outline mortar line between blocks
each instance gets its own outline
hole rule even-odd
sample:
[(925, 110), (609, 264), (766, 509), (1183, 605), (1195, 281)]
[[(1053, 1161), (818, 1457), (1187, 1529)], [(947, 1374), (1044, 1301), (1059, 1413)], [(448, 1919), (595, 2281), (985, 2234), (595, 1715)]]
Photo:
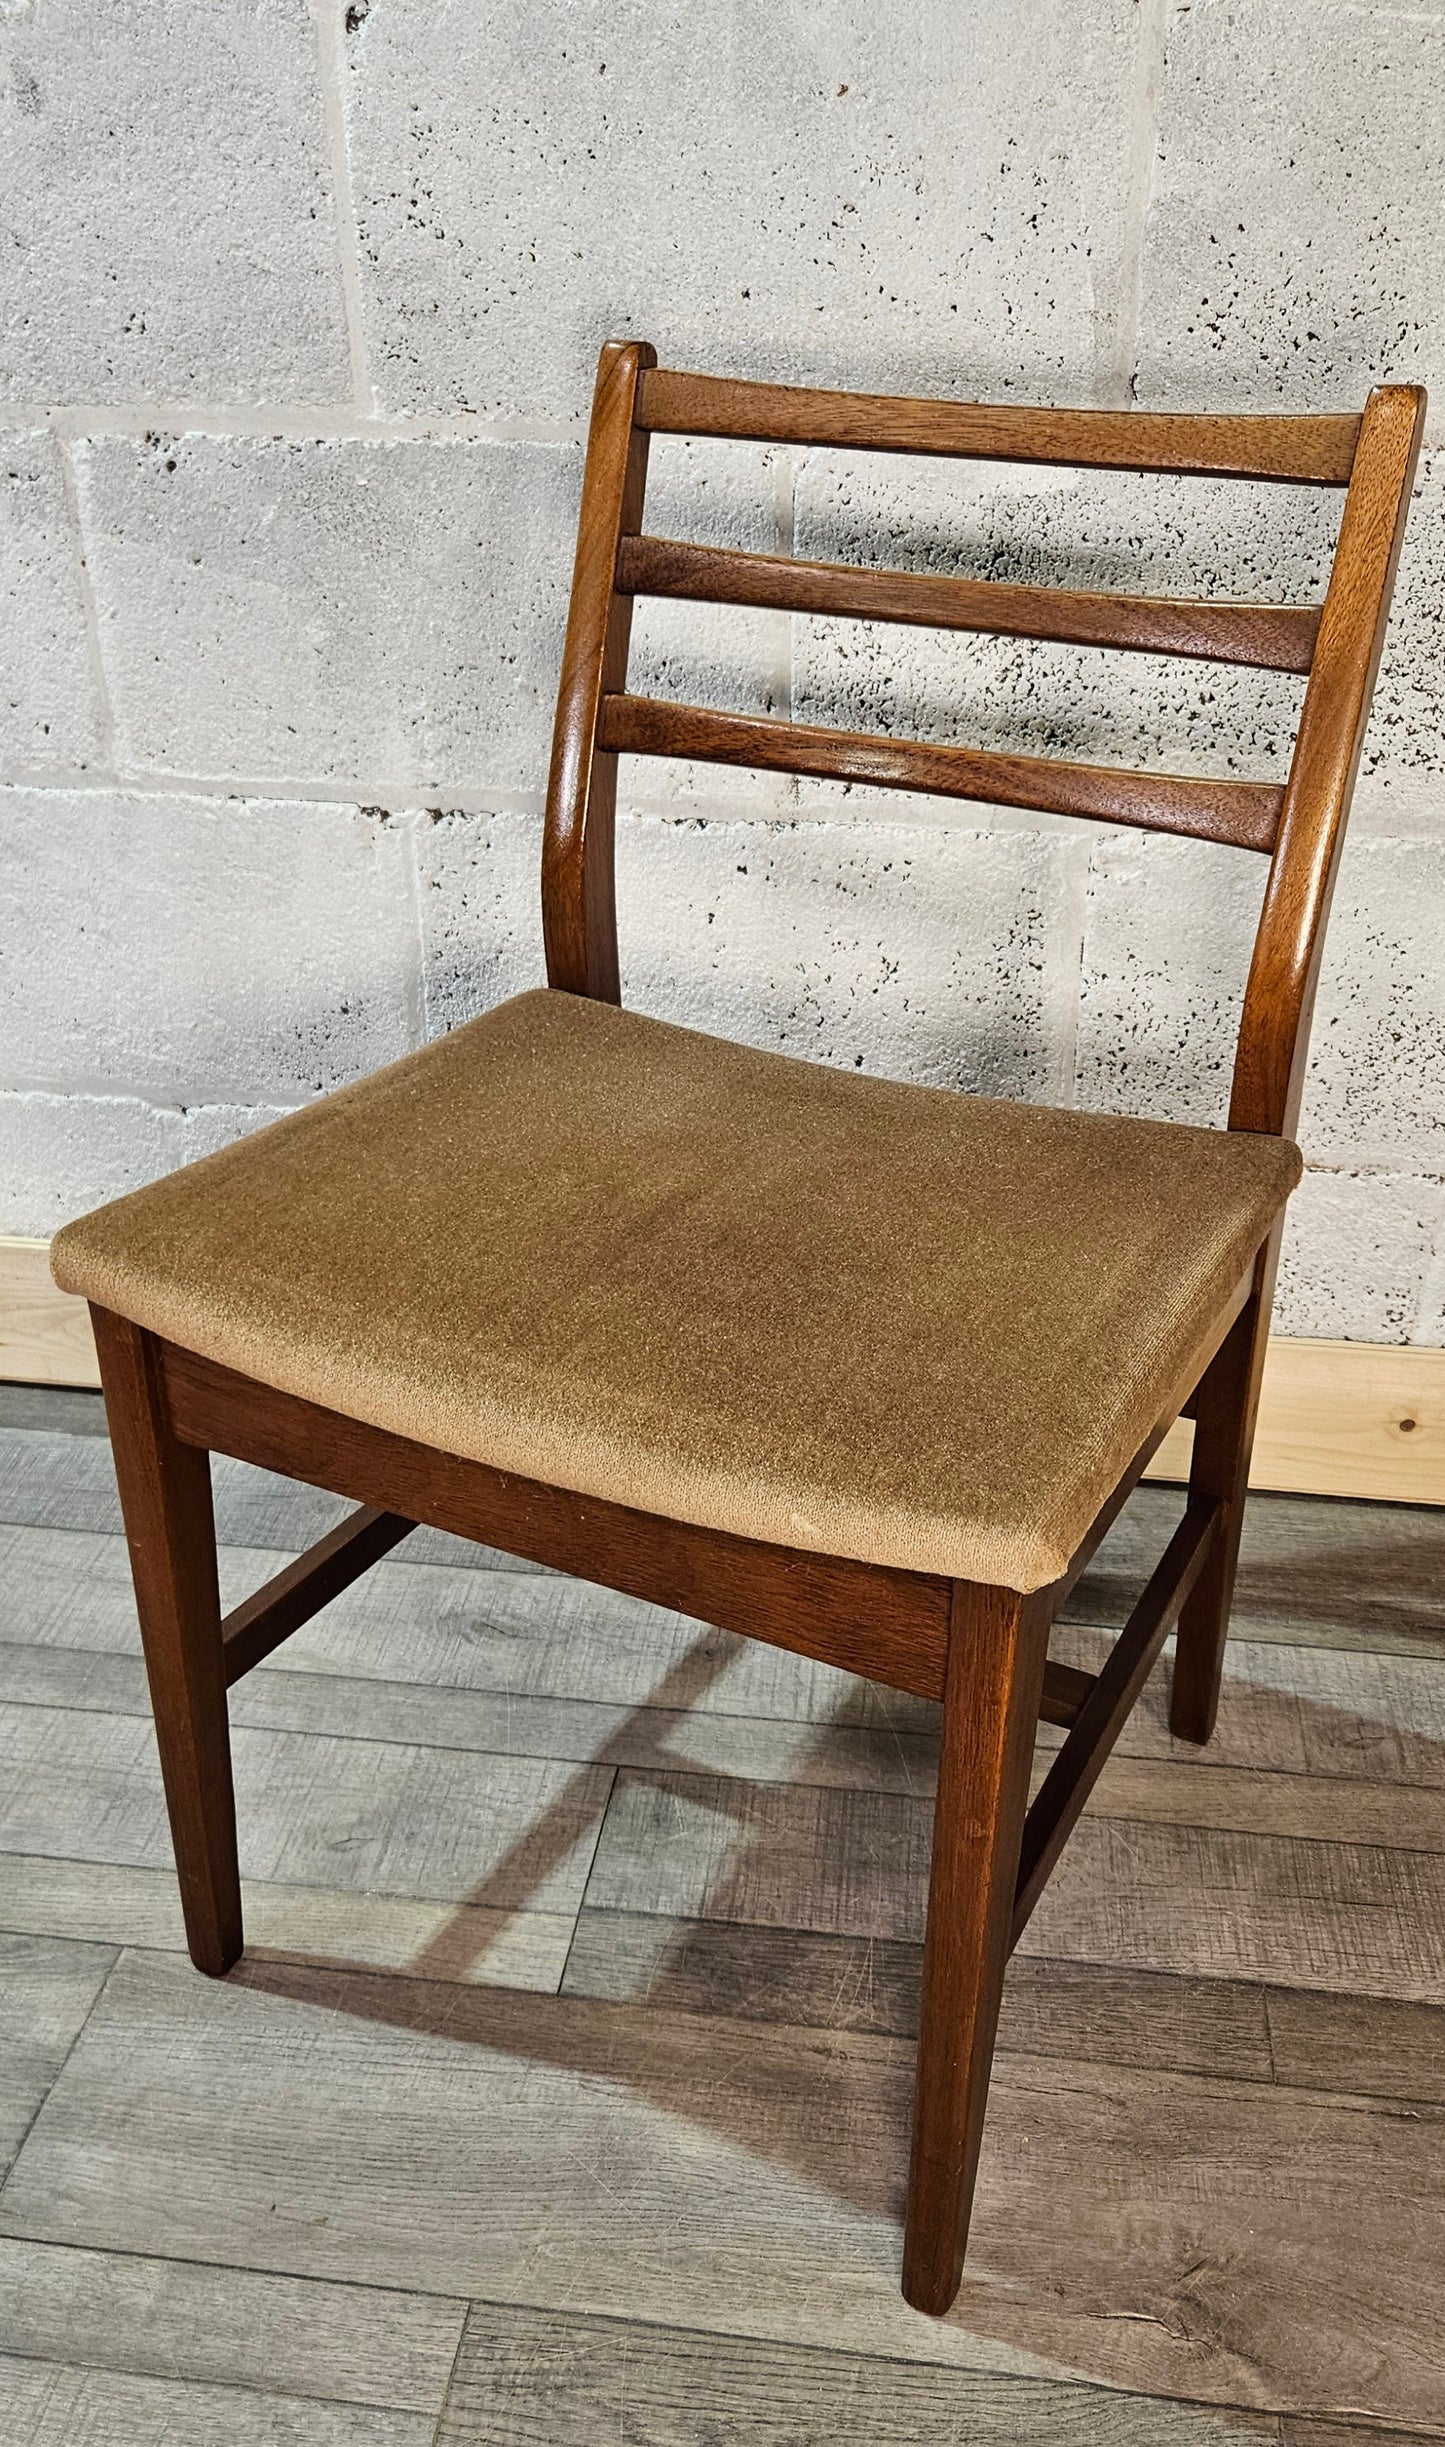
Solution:
[(376, 403), (367, 361), (362, 294), (360, 248), (344, 94), (345, 68), (340, 0), (310, 0), (317, 36), (319, 78), (331, 182), (336, 245), (353, 399), (362, 411), (374, 411)]
[(1122, 273), (1118, 343), (1117, 390), (1121, 405), (1136, 401), (1142, 339), (1142, 310), (1148, 223), (1159, 159), (1160, 120), (1170, 0), (1143, 0), (1137, 35), (1134, 145), (1130, 176), (1126, 253)]
[(169, 398), (115, 403), (91, 402), (54, 403), (14, 401), (0, 404), (0, 434), (22, 434), (46, 428), (76, 439), (125, 439), (156, 433), (213, 439), (252, 439), (264, 441), (463, 442), (501, 447), (522, 444), (580, 453), (586, 434), (575, 420), (489, 415), (483, 412), (387, 412), (342, 401), (294, 402), (221, 402)]
[(415, 821), (405, 826), (402, 851), (410, 917), (410, 942), (406, 973), (403, 982), (404, 1022), (410, 1044), (416, 1049), (424, 1045), (432, 1034), (428, 992), (428, 970), (417, 827)]
[(96, 719), (100, 761), (112, 773), (115, 768), (115, 718), (101, 644), (97, 604), (87, 553), (77, 474), (68, 440), (58, 434), (55, 442), (71, 540), (72, 556), (85, 630), (87, 663)]

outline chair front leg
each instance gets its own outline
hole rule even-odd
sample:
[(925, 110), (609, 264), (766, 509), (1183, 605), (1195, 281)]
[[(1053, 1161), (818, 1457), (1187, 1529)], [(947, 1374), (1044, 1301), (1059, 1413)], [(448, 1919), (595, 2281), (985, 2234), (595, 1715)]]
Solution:
[(112, 1312), (91, 1307), (130, 1558), (189, 1951), (198, 1969), (218, 1977), (238, 1959), (243, 1947), (240, 1892), (209, 1455), (175, 1437), (168, 1418), (153, 1337)]
[(1209, 1741), (1216, 1721), (1245, 1506), (1280, 1239), (1278, 1228), (1258, 1257), (1251, 1296), (1201, 1380), (1196, 1397), (1190, 1492), (1219, 1498), (1224, 1506), (1221, 1528), (1208, 1561), (1179, 1618), (1171, 1696), (1170, 1727), (1174, 1736), (1201, 1745)]
[(953, 1597), (927, 1924), (903, 2274), (903, 2294), (919, 2310), (939, 2317), (950, 2308), (960, 2283), (987, 2099), (1002, 1986), (1009, 1949), (1022, 1832), (1052, 1609), (1050, 1591), (1027, 1597), (1005, 1589), (958, 1582)]

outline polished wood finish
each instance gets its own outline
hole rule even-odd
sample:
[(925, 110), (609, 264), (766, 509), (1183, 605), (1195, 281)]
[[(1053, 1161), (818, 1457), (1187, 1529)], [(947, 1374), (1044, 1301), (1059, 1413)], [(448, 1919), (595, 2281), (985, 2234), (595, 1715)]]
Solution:
[(397, 1515), (364, 1505), (226, 1616), (222, 1624), (225, 1679), (228, 1686), (236, 1682), (410, 1533), (417, 1524)]
[(625, 594), (730, 604), (990, 634), (1002, 634), (1304, 673), (1310, 670), (1321, 613), (1317, 606), (1268, 606), (1127, 596), (797, 561), (640, 535), (621, 539), (616, 585)]
[[(1275, 1132), (1292, 1128), (1329, 895), (1358, 757), (1419, 439), (1424, 395), (1407, 387), (1376, 391), (1362, 417), (1178, 417), (877, 400), (659, 372), (646, 344), (624, 341), (603, 351), (594, 404), (545, 824), (543, 903), (549, 982), (569, 992), (618, 999), (612, 840), (619, 753), (680, 755), (1074, 813), (1271, 853), (1271, 869), (1241, 1030), (1230, 1126)], [(1180, 1627), (1173, 1724), (1199, 1742), (1214, 1720), (1278, 1234), (1212, 1315), (1198, 1317), (1193, 1365), (1056, 1584), (1028, 1595), (787, 1549), (637, 1512), (436, 1451), (241, 1377), (98, 1311), (96, 1317), (192, 1951), (202, 1969), (224, 1971), (241, 1945), (224, 1689), (415, 1523), (430, 1524), (943, 1703), (904, 2266), (909, 2301), (941, 2314), (957, 2290), (982, 2132), (1004, 1964), (1176, 1617)], [(800, 565), (641, 538), (650, 430), (1348, 486), (1339, 543), (1324, 609), (1157, 603)], [(984, 629), (1310, 670), (1287, 786), (1136, 773), (773, 722), (636, 698), (625, 690), (630, 609), (636, 591)], [(1050, 1623), (1182, 1405), (1197, 1419), (1189, 1506), (1113, 1652), (1097, 1676), (1046, 1657)], [(350, 1496), (365, 1508), (229, 1617), (222, 1641), (206, 1461), (212, 1449)], [(1033, 1729), (1040, 1714), (1069, 1732), (1031, 1814), (1025, 1817)], [(575, 1809), (555, 1831), (560, 1857), (576, 1844)]]
[(1232, 1089), (1230, 1127), (1290, 1134), (1296, 1125), (1324, 934), (1382, 646), (1424, 426), (1425, 392), (1414, 385), (1376, 389), (1364, 414), (1281, 813), (1278, 835), (1247, 986)]
[(1067, 1728), (1074, 1724), (1094, 1687), (1095, 1678), (1082, 1670), (1050, 1659), (1046, 1664), (1039, 1706), (1040, 1720)]
[(611, 693), (602, 702), (597, 735), (604, 746), (617, 752), (696, 759), (1082, 816), (1157, 831), (1186, 834), (1267, 853), (1273, 846), (1283, 792), (1277, 785), (1151, 774), (741, 716), (665, 701)]
[(632, 598), (615, 590), (619, 540), (640, 527), (647, 465), (647, 434), (634, 415), (642, 369), (655, 363), (655, 352), (644, 342), (610, 344), (602, 353), (596, 383), (580, 513), (570, 612), (564, 644), (549, 780), (543, 860), (543, 924), (549, 982), (570, 991), (619, 1002), (614, 873), (616, 759), (597, 739), (597, 713), (604, 692), (625, 685)]
[(177, 1435), (193, 1444), (228, 1453), (387, 1511), (551, 1566), (871, 1677), (927, 1699), (944, 1692), (951, 1584), (944, 1580), (771, 1545), (635, 1511), (448, 1455), (245, 1379), (177, 1346), (156, 1343), (155, 1356)]
[(1154, 414), (1135, 411), (1034, 409), (791, 388), (668, 371), (648, 371), (640, 385), (638, 418), (648, 431), (1148, 472), (1240, 477), (1341, 487), (1350, 480), (1360, 420), (1356, 415), (1276, 416)]
[(1217, 1716), (1229, 1618), (1242, 1529), (1281, 1232), (1278, 1226), (1257, 1259), (1249, 1299), (1201, 1380), (1194, 1399), (1195, 1430), (1190, 1469), (1190, 1504), (1210, 1500), (1221, 1507), (1219, 1532), (1197, 1584), (1180, 1613), (1171, 1708), (1171, 1729), (1177, 1737), (1203, 1745), (1211, 1737)]
[(1024, 1823), (1009, 1944), (1017, 1944), (1059, 1856), (1152, 1669), (1165, 1640), (1219, 1540), (1224, 1510), (1220, 1499), (1191, 1490), (1185, 1514), (1100, 1673), (1094, 1678)]
[(169, 1415), (155, 1339), (125, 1319), (94, 1307), (92, 1317), (101, 1368), (189, 1949), (197, 1968), (218, 1977), (240, 1956), (243, 1940), (215, 1542), (208, 1453), (177, 1436)]
[[(544, 912), (552, 983), (615, 996), (616, 953), (609, 848), (616, 754), (684, 756), (1069, 813), (1268, 851), (1273, 859), (1239, 1041), (1230, 1125), (1276, 1131), (1292, 1128), (1325, 917), (1380, 648), (1422, 426), (1424, 393), (1412, 385), (1375, 390), (1362, 417), (1157, 416), (1127, 411), (1049, 411), (808, 391), (660, 371), (640, 344), (613, 344), (601, 370), (544, 855)], [(752, 600), (890, 618), (982, 616), (1007, 631), (1004, 597), (1014, 596), (1014, 633), (1047, 634), (1043, 589), (992, 590), (970, 582), (796, 564), (642, 537), (643, 438), (650, 430), (1347, 486), (1339, 543), (1324, 607), (1149, 605), (1136, 599), (1053, 595), (1057, 627), (1105, 624), (1089, 642), (1137, 645), (1130, 622), (1185, 623), (1173, 635), (1137, 639), (1159, 651), (1269, 641), (1278, 666), (1310, 673), (1288, 785), (1152, 775), (768, 721), (632, 697), (626, 693), (625, 621), (635, 587), (655, 584), (693, 599)], [(601, 815), (587, 863), (581, 782), (596, 757)]]
[(1010, 1940), (1018, 1859), (1052, 1608), (1049, 1591), (1030, 1597), (960, 1583), (955, 1592), (935, 1810), (903, 2269), (904, 2296), (918, 2309), (941, 2317), (958, 2292), (984, 2120), (998, 2011)]

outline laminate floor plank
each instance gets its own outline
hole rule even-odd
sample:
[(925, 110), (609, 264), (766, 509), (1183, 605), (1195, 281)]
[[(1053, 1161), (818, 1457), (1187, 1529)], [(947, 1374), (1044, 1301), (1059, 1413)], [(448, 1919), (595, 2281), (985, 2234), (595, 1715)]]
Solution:
[(1437, 1854), (1445, 1852), (1445, 1789), (1205, 1764), (1198, 1754), (1155, 1759), (1114, 1754), (1085, 1805), (1090, 1814), (1114, 1818), (1148, 1820), (1256, 1834), (1382, 1846)]
[[(93, 1435), (0, 1426), (0, 1520), (7, 1524), (74, 1532), (121, 1534), (122, 1524), (109, 1439)], [(345, 1512), (342, 1500), (218, 1456), (212, 1465), (219, 1533), (231, 1542), (300, 1549), (324, 1533)]]
[(114, 1946), (70, 1941), (46, 1935), (0, 1933), (0, 2178), (7, 2171), (96, 2000), (116, 1958)]
[[(1277, 1988), (1264, 1993), (1276, 2079), (1302, 2086), (1445, 2103), (1445, 2006)], [(1442, 2428), (1445, 2424), (1445, 2402), (1442, 2398)]]
[(0, 1432), (15, 1430), (41, 1431), (106, 1438), (108, 1430), (103, 1396), (98, 1391), (56, 1386), (4, 1382), (0, 1384)]
[(209, 1983), (172, 1958), (123, 1956), (0, 2195), (0, 2232), (483, 2300), (1076, 2382), (1207, 2403), (1428, 2426), (1441, 2400), (1440, 2290), (1445, 2283), (1445, 2112), (1269, 2086), (1006, 2055), (997, 2064), (969, 2273), (948, 2321), (921, 2320), (895, 2291), (913, 2050), (898, 2040), (796, 2031), (271, 1962)]
[(752, 1786), (724, 1778), (620, 1771), (589, 1877), (585, 1901), (600, 1909), (653, 1912), (684, 1921), (705, 1918), (850, 1935), (922, 1940), (931, 1844), (930, 1805), (891, 1795)]
[[(700, 1708), (624, 1704), (498, 1691), (469, 1691), (262, 1664), (232, 1688), (229, 1705), (232, 1725), (609, 1765), (661, 1764), (770, 1781), (828, 1784), (915, 1793), (929, 1792), (936, 1778), (937, 1734), (911, 1733), (884, 1726), (728, 1715)], [(141, 1659), (73, 1648), (0, 1644), (0, 1693), (15, 1703), (149, 1717), (150, 1703)]]
[[(109, 1440), (92, 1432), (72, 1433), (53, 1428), (25, 1429), (0, 1424), (0, 1523), (76, 1533), (123, 1533)], [(225, 1543), (297, 1553), (322, 1535), (346, 1514), (348, 1499), (292, 1481), (224, 1455), (214, 1455), (212, 1469), (218, 1537)], [(464, 1540), (419, 1528), (408, 1543), (414, 1558), (485, 1569), (516, 1569), (516, 1559)]]
[(465, 2303), (409, 2292), (331, 2283), (184, 2261), (0, 2238), (0, 2353), (111, 2372), (243, 2387), (261, 2385), (283, 2396), (324, 2399), (437, 2416), (442, 2406), (467, 2311)]
[(1422, 2447), (1422, 2442), (1445, 2438), (1445, 2427), (1425, 2431), (1417, 2430), (1382, 2429), (1372, 2424), (1323, 2422), (1286, 2416), (1281, 2425), (1282, 2447)]
[[(1186, 2072), (1445, 2105), (1445, 2006), (1141, 1970), (1098, 1962), (1061, 1960), (1019, 1952), (1007, 1969), (998, 2045), (1014, 2053)], [(899, 1940), (839, 1936), (710, 1920), (692, 1921), (584, 1907), (569, 1952), (562, 1991), (677, 2012), (905, 2037), (916, 2035), (922, 1947)]]
[[(575, 1923), (572, 1912), (548, 1913), (242, 1879), (247, 1950), (361, 1964), (372, 1968), (553, 1993), (559, 1985)], [(0, 1853), (0, 1928), (35, 1933), (186, 1952), (174, 1870)]]
[[(348, 1590), (287, 1643), (276, 1671), (622, 1707), (659, 1706), (713, 1715), (875, 1728), (900, 1743), (900, 1777), (936, 1744), (936, 1711), (928, 1703), (557, 1574), (481, 1570), (403, 1560), (405, 1548)], [(1190, 1757), (1195, 1763), (1445, 1787), (1445, 1658), (1235, 1639), (1230, 1642), (1219, 1727), (1206, 1755), (1171, 1740), (1167, 1724), (1170, 1658), (1161, 1661), (1120, 1739), (1121, 1756)], [(4, 1632), (13, 1644), (135, 1656), (139, 1647), (123, 1541), (95, 1533), (0, 1529), (0, 1579), (12, 1594)], [(283, 1551), (233, 1548), (221, 1552), (226, 1602), (235, 1603), (285, 1561)], [(1093, 1670), (1108, 1651), (1108, 1635), (1085, 1625), (1065, 1624), (1056, 1632), (1054, 1654)]]
[[(1255, 1493), (1247, 1503), (1233, 1616), (1234, 1631), (1241, 1637), (1396, 1653), (1445, 1655), (1445, 1508)], [(1138, 1488), (1067, 1601), (1065, 1616), (1076, 1621), (1121, 1625), (1182, 1512), (1183, 1490), (1148, 1483)]]
[[(1378, 1846), (1327, 1843), (1086, 1814), (1075, 1830), (1021, 1943), (1026, 1953), (1174, 1973), (1439, 2002), (1445, 1998), (1445, 1857)], [(620, 1771), (584, 1897), (597, 1909), (922, 1942), (931, 1828), (928, 1804), (894, 1795), (745, 1785), (718, 1778)]]
[(874, 2357), (708, 2336), (632, 2322), (478, 2305), (470, 2312), (436, 2447), (614, 2447), (730, 2447), (743, 2438), (759, 2447), (833, 2447), (840, 2441), (887, 2447), (1035, 2447), (1045, 2439), (1061, 2447), (1278, 2447), (1276, 2419), (1036, 2379), (904, 2364)]
[[(917, 2029), (922, 1946), (884, 1938), (859, 1938), (717, 1921), (687, 1921), (587, 1907), (580, 1914), (566, 1969), (562, 1993), (650, 2005), (659, 2010), (911, 2038)], [(998, 2044), (1012, 2052), (1269, 2081), (1274, 2071), (1263, 1986), (1122, 1970), (1106, 1964), (1069, 1963), (1016, 1955), (1007, 1976)]]
[[(496, 1692), (465, 1692), (262, 1665), (232, 1691), (231, 1720), (237, 1727), (318, 1734), (604, 1765), (692, 1770), (765, 1782), (826, 1785), (926, 1797), (936, 1779), (937, 1736), (888, 1727), (725, 1716), (704, 1709), (640, 1707)], [(1223, 1765), (1185, 1745), (1154, 1745), (1158, 1755), (1115, 1752), (1086, 1806), (1097, 1814), (1445, 1853), (1445, 1787)], [(17, 1704), (149, 1717), (149, 1699), (141, 1660), (85, 1650), (0, 1644), (0, 1691)]]
[[(243, 1874), (262, 1881), (475, 1904), (479, 1908), (576, 1913), (611, 1780), (611, 1769), (422, 1747), (240, 1729), (233, 1740)], [(0, 1707), (0, 1845), (14, 1852), (158, 1867), (171, 1857), (153, 1730), (144, 1719), (77, 1711)]]
[(435, 2426), (432, 2417), (289, 2397), (252, 2387), (225, 2387), (0, 2356), (0, 2447), (431, 2447)]
[(1021, 1943), (1024, 1951), (1065, 1959), (1107, 1961), (1185, 1974), (1438, 2004), (1445, 2001), (1445, 1859), (1377, 1846), (1309, 1842), (1085, 1816), (1078, 1824)]
[[(287, 1640), (285, 1670), (475, 1691), (636, 1706), (646, 1704), (805, 1723), (836, 1721), (933, 1733), (937, 1719), (933, 1705), (762, 1643), (709, 1628), (679, 1614), (552, 1573), (483, 1570), (387, 1559)], [(0, 1580), (8, 1591), (5, 1637), (14, 1643), (138, 1656), (140, 1652), (125, 1544), (113, 1534), (0, 1529)], [(223, 1602), (234, 1606), (289, 1559), (284, 1551), (223, 1545), (219, 1559)]]
[[(1230, 1639), (1218, 1724), (1207, 1751), (1173, 1741), (1167, 1726), (1172, 1646), (1156, 1668), (1121, 1735), (1116, 1756), (1186, 1758), (1195, 1764), (1354, 1778), (1440, 1788), (1445, 1782), (1445, 1662), (1441, 1659)], [(1108, 1635), (1075, 1626), (1062, 1626), (1050, 1648), (1056, 1658), (1096, 1671), (1109, 1649)], [(1063, 1737), (1056, 1728), (1043, 1728), (1040, 1740), (1056, 1746)]]

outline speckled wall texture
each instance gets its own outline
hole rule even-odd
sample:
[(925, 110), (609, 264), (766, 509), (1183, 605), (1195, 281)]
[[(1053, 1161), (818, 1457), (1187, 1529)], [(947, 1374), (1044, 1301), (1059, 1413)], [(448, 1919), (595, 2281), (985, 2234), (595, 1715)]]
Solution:
[[(398, 1053), (542, 974), (536, 896), (541, 799), (592, 364), (604, 337), (638, 331), (669, 361), (767, 377), (1031, 401), (1246, 409), (1356, 407), (1373, 380), (1445, 378), (1445, 1), (1223, 0), (713, 0), (51, 0), (0, 0), (0, 596), (0, 1230), (35, 1232)], [(1247, 855), (1040, 818), (706, 769), (630, 767), (619, 857), (626, 986), (639, 1005), (836, 1063), (1012, 1095), (1218, 1120), (1262, 867)], [(1445, 460), (1426, 455), (1334, 923), (1302, 1130), (1309, 1165), (1287, 1246), (1278, 1323), (1289, 1333), (1445, 1343), (1445, 673)], [(654, 526), (759, 548), (1096, 585), (1287, 598), (1320, 586), (1339, 504), (1275, 490), (670, 443), (655, 453)], [(745, 707), (1199, 772), (1280, 773), (1299, 683), (1190, 665), (746, 613), (651, 607), (639, 619), (635, 667), (654, 689)]]

